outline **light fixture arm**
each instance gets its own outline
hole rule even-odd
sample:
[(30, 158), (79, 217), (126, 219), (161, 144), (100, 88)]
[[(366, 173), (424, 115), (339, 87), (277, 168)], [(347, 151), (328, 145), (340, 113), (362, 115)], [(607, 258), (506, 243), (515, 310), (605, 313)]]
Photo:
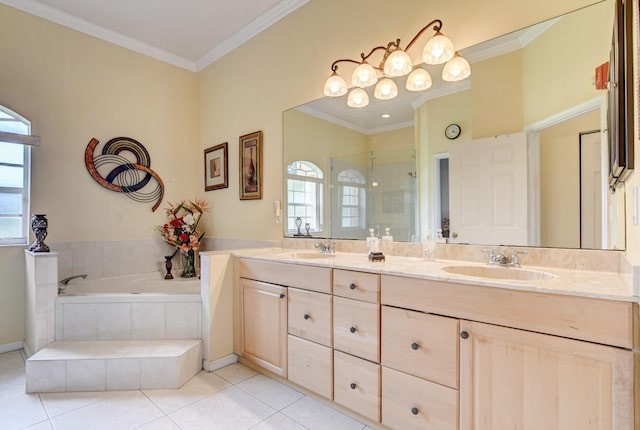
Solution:
[(435, 19), (432, 21), (420, 30), (413, 38), (409, 43), (404, 50), (405, 52), (408, 51), (417, 40), (427, 29), (433, 25), (432, 29), (436, 32), (440, 32), (441, 29), (443, 24), (441, 20), (437, 19)]
[[(356, 64), (361, 64), (374, 54), (377, 50), (384, 50), (385, 53), (379, 67), (373, 66), (380, 71), (386, 59), (393, 50), (400, 49), (400, 43), (401, 39), (396, 39), (396, 42), (389, 42), (386, 47), (384, 46), (379, 46), (372, 48), (368, 54), (360, 53), (361, 61), (358, 61), (350, 59), (339, 59), (333, 62), (331, 66), (331, 71), (335, 73), (338, 69), (338, 63), (344, 62), (348, 62)], [(440, 19), (434, 19), (421, 29), (413, 38), (409, 43), (404, 50), (405, 52), (409, 50), (422, 34), (431, 27), (435, 32), (439, 32), (441, 29), (443, 24)]]

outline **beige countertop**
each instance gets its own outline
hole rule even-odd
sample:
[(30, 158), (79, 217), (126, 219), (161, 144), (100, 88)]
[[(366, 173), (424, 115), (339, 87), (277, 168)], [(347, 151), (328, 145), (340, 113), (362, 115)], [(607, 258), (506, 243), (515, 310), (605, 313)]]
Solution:
[[(226, 251), (234, 256), (283, 263), (326, 267), (416, 278), (519, 290), (633, 302), (638, 302), (638, 297), (633, 294), (630, 280), (615, 272), (560, 269), (522, 265), (521, 269), (540, 271), (553, 275), (553, 279), (527, 280), (501, 279), (470, 276), (448, 272), (443, 269), (449, 266), (464, 266), (487, 267), (486, 264), (461, 260), (443, 260), (427, 261), (420, 258), (387, 255), (384, 262), (369, 262), (366, 254), (338, 252), (332, 256), (317, 258), (295, 258), (295, 252), (303, 255), (316, 252), (297, 249), (267, 248)], [(516, 269), (491, 266), (507, 271)]]

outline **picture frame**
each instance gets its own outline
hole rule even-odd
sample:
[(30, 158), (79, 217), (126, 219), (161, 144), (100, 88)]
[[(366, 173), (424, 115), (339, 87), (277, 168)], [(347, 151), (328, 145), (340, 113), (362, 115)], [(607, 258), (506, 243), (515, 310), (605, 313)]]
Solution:
[(205, 191), (209, 191), (226, 188), (228, 187), (228, 142), (223, 143), (204, 150), (204, 175)]
[(239, 137), (239, 186), (240, 200), (247, 200), (262, 199), (263, 178), (262, 165), (262, 130), (244, 135)]

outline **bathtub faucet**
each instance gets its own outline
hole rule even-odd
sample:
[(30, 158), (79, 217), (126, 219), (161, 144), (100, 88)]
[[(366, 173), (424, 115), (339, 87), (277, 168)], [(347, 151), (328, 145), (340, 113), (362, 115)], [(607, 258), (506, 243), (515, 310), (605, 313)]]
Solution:
[(58, 294), (59, 295), (63, 295), (65, 289), (68, 285), (71, 280), (79, 278), (85, 279), (87, 278), (87, 274), (83, 274), (79, 275), (76, 275), (65, 278), (59, 281)]

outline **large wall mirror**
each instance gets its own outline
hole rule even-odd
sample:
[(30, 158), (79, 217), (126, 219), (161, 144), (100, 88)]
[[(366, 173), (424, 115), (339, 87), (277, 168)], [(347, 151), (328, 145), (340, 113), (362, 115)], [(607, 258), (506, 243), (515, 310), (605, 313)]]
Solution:
[[(362, 110), (347, 107), (344, 98), (324, 98), (283, 112), (285, 181), (284, 234), (288, 237), (327, 237), (337, 239), (365, 239), (371, 227), (381, 236), (388, 227), (395, 241), (418, 241), (439, 231), (452, 243), (603, 249), (625, 249), (624, 183), (611, 190), (608, 182), (607, 90), (596, 89), (595, 69), (610, 59), (616, 0), (606, 0), (574, 12), (459, 51), (471, 63), (472, 76), (457, 83), (439, 81), (442, 66), (428, 66), (434, 81), (432, 88), (420, 93), (403, 92), (395, 99), (382, 102), (370, 96), (371, 104)], [(452, 123), (460, 127), (460, 134), (445, 135), (445, 131)]]

